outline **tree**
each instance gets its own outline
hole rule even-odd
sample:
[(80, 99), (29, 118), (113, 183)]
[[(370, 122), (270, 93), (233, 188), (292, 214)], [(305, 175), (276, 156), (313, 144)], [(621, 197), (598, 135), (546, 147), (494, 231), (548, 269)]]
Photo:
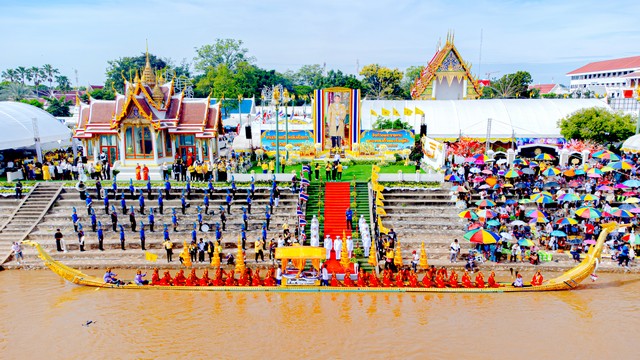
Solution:
[(48, 97), (46, 98), (49, 104), (46, 110), (48, 112), (53, 116), (58, 117), (70, 117), (71, 115), (69, 108), (73, 102), (66, 100), (64, 96), (60, 96), (59, 98), (53, 97)]
[(27, 104), (43, 109), (43, 104), (39, 101), (36, 99), (23, 99), (18, 102), (21, 102)]
[(19, 67), (15, 69), (15, 70), (19, 79), (21, 80), (21, 84), (24, 85), (26, 85), (26, 79), (29, 72), (28, 69), (22, 66)]
[(227, 66), (230, 70), (235, 70), (238, 63), (243, 62), (251, 63), (255, 61), (254, 57), (247, 56), (248, 49), (241, 46), (243, 45), (243, 40), (228, 39), (216, 39), (214, 43), (205, 45), (195, 49), (197, 54), (194, 58), (194, 67), (198, 72), (206, 73), (211, 68), (216, 68), (218, 65), (223, 64)]
[[(134, 77), (136, 70), (140, 75), (146, 64), (146, 54), (142, 53), (141, 55), (133, 57), (124, 57), (114, 60), (108, 61), (108, 66), (106, 70), (106, 78), (105, 86), (108, 87), (114, 86), (118, 91), (123, 92), (124, 90), (124, 83), (123, 76), (128, 79)], [(149, 59), (152, 70), (164, 70), (167, 66), (167, 62), (152, 54), (149, 54)]]
[(71, 84), (68, 77), (64, 75), (56, 75), (55, 77), (55, 81), (57, 84), (57, 89), (61, 91), (67, 91), (71, 90)]
[(205, 94), (212, 93), (214, 98), (220, 98), (223, 96), (228, 99), (234, 99), (241, 93), (235, 78), (235, 74), (228, 68), (226, 64), (219, 64), (214, 68), (210, 68), (204, 77), (199, 80), (196, 86), (196, 90), (201, 94)]
[(558, 121), (558, 125), (564, 138), (568, 140), (591, 140), (603, 144), (609, 142), (616, 142), (624, 140), (631, 136), (635, 133), (636, 121), (629, 115), (622, 115), (617, 113), (613, 113), (605, 109), (597, 107), (580, 110)]
[(314, 64), (310, 65), (303, 65), (294, 75), (294, 83), (297, 85), (305, 85), (314, 88), (319, 88), (322, 83), (323, 79), (323, 66), (319, 64)]
[(410, 98), (410, 91), (411, 87), (415, 81), (420, 75), (421, 72), (424, 67), (422, 66), (411, 66), (406, 69), (401, 84), (402, 89), (404, 93), (404, 98)]
[(20, 83), (9, 83), (0, 93), (0, 100), (4, 100), (17, 101), (27, 98), (33, 94), (32, 90), (27, 86)]
[(360, 73), (363, 77), (362, 83), (363, 83), (368, 95), (370, 95), (376, 99), (391, 97), (393, 97), (401, 92), (400, 83), (402, 79), (403, 75), (401, 71), (397, 69), (391, 69), (375, 64), (370, 64), (363, 67)]
[(52, 91), (53, 89), (53, 82), (56, 76), (60, 73), (58, 69), (54, 68), (53, 67), (52, 65), (48, 64), (44, 64), (42, 67), (43, 74), (45, 75), (45, 79), (49, 82), (49, 90)]
[(483, 89), (483, 98), (530, 98), (530, 93), (529, 86), (532, 82), (532, 78), (529, 72), (523, 71), (518, 71), (515, 73), (503, 75), (500, 79), (493, 79), (490, 86), (485, 86)]
[(2, 78), (9, 82), (15, 82), (18, 80), (19, 76), (15, 69), (8, 69), (2, 72)]

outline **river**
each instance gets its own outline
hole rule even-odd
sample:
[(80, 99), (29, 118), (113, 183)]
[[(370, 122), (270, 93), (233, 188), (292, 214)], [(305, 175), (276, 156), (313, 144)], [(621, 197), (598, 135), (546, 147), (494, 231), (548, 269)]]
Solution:
[[(634, 275), (604, 274), (593, 284), (588, 278), (580, 290), (562, 292), (508, 294), (471, 294), (243, 293), (97, 290), (66, 283), (49, 271), (2, 271), (0, 275), (0, 359), (94, 359), (221, 358), (225, 359), (264, 358), (304, 359), (309, 358), (418, 358), (531, 359), (622, 358), (639, 356), (635, 344), (640, 328), (640, 279)], [(88, 321), (94, 321), (90, 326), (82, 326)]]

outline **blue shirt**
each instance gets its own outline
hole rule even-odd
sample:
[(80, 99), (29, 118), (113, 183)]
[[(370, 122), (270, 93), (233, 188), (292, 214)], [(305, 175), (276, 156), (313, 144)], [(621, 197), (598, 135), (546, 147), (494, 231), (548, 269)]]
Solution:
[(208, 206), (209, 204), (209, 200), (208, 196), (205, 195), (204, 200), (204, 205)]
[(72, 213), (72, 220), (75, 224), (78, 220), (78, 215), (76, 213)]
[(174, 213), (174, 215), (172, 215), (172, 220), (173, 224), (176, 224), (177, 222), (177, 217)]
[(346, 219), (348, 220), (352, 220), (353, 213), (351, 209), (348, 209), (346, 212)]
[(246, 198), (247, 204), (251, 204), (251, 200), (250, 196), (247, 196), (247, 200)]
[(103, 229), (101, 228), (100, 227), (97, 231), (97, 235), (99, 239), (103, 237)]
[(91, 215), (91, 222), (92, 224), (96, 224), (97, 223), (97, 219), (95, 213)]
[(222, 234), (219, 228), (217, 229), (216, 230), (216, 239), (219, 240), (221, 238)]
[(154, 223), (154, 215), (150, 213), (148, 217), (148, 219), (150, 223)]
[(147, 190), (150, 191), (151, 191), (151, 184), (149, 180), (146, 185)]
[(121, 202), (121, 205), (124, 209), (126, 206), (126, 201), (123, 197), (120, 202)]
[(184, 196), (182, 197), (181, 198), (181, 203), (183, 206), (186, 205), (186, 200)]
[(144, 228), (141, 228), (140, 231), (140, 238), (145, 238), (145, 233)]
[(109, 202), (109, 200), (106, 194), (104, 197), (104, 202), (105, 206), (108, 206)]
[(168, 181), (166, 181), (165, 184), (165, 190), (170, 190), (171, 188), (170, 182)]
[(143, 206), (145, 201), (144, 202), (144, 198), (143, 195), (140, 195), (139, 198), (139, 202), (140, 206)]
[(231, 203), (232, 199), (230, 195), (228, 194), (226, 197), (226, 201), (229, 205)]
[(202, 215), (203, 214), (199, 213), (198, 212), (197, 217), (198, 222), (202, 222), (203, 218), (202, 219)]
[(194, 240), (195, 241), (197, 237), (197, 233), (195, 229), (193, 230), (192, 230), (191, 234), (192, 240)]
[(129, 190), (130, 192), (134, 192), (134, 186), (133, 185), (129, 185)]
[(112, 184), (112, 189), (115, 191), (113, 192), (117, 191), (117, 184), (115, 180), (114, 181)]
[(167, 229), (166, 228), (163, 232), (163, 235), (165, 240), (169, 239), (169, 233)]
[(120, 234), (120, 240), (125, 240), (125, 233), (123, 229), (121, 229)]
[(87, 205), (91, 205), (92, 204), (92, 200), (91, 197), (87, 197), (86, 199), (86, 203)]
[(158, 204), (161, 205), (163, 204), (163, 199), (164, 198), (160, 197), (158, 199)]

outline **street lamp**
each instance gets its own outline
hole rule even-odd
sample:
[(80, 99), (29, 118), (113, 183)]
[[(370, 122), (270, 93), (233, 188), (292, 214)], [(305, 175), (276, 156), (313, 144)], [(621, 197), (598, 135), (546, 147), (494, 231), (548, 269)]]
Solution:
[(239, 130), (238, 130), (239, 132), (241, 128), (242, 130), (242, 120), (241, 107), (241, 103), (243, 98), (241, 94), (239, 94), (238, 97), (238, 105), (239, 123)]
[(280, 83), (270, 88), (268, 87), (263, 88), (261, 97), (268, 102), (275, 106), (276, 120), (276, 165), (275, 174), (280, 170), (279, 141), (279, 107), (283, 99), (283, 87)]

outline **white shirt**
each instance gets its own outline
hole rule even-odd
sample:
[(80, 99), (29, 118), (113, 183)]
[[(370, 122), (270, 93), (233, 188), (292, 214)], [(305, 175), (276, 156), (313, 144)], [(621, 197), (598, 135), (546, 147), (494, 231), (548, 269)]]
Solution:
[(280, 267), (278, 267), (276, 273), (276, 278), (277, 280), (281, 280), (282, 278), (282, 271)]
[(453, 253), (458, 253), (460, 249), (460, 245), (458, 243), (454, 242), (452, 242), (450, 246), (450, 252)]
[(349, 238), (348, 238), (346, 242), (348, 252), (352, 252), (354, 247), (353, 240)]

